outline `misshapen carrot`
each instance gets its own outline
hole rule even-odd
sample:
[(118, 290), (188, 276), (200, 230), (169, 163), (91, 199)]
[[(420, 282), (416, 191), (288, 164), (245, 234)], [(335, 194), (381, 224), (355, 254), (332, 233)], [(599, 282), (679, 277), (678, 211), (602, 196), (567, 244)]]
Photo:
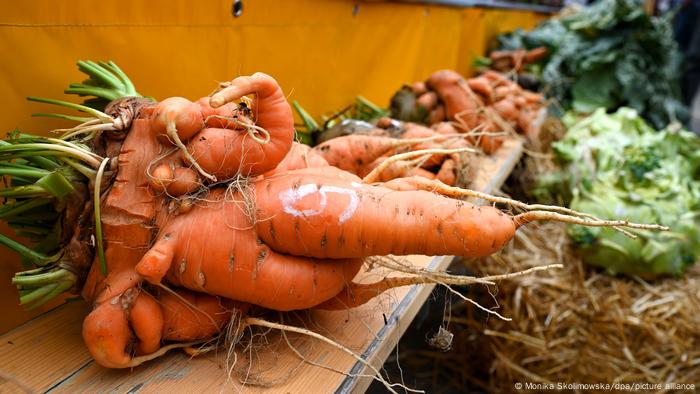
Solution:
[(194, 191), (202, 187), (202, 182), (198, 175), (193, 169), (181, 166), (175, 162), (163, 162), (158, 165), (150, 172), (149, 183), (150, 187), (159, 192), (163, 192), (172, 197), (177, 197)]
[(204, 124), (200, 107), (195, 103), (181, 97), (172, 97), (159, 102), (155, 107), (151, 119), (151, 131), (159, 135), (166, 136), (171, 129), (176, 130), (177, 134), (182, 141), (186, 141), (203, 128)]
[(231, 178), (237, 175), (248, 176), (256, 176), (273, 169), (285, 157), (293, 142), (294, 130), (292, 111), (281, 88), (273, 78), (263, 73), (257, 73), (250, 76), (239, 77), (211, 97), (210, 103), (213, 108), (218, 108), (245, 95), (256, 94), (251, 110), (252, 115), (255, 119), (255, 125), (250, 125), (246, 132), (232, 132), (228, 129), (214, 128), (205, 128), (193, 137), (187, 148), (194, 160), (206, 171), (221, 180)]
[(129, 311), (129, 320), (135, 336), (138, 340), (137, 347), (138, 354), (149, 354), (154, 352), (160, 348), (163, 337), (163, 329), (164, 323), (163, 312), (158, 302), (151, 295), (142, 290), (136, 297)]
[(450, 186), (456, 185), (457, 181), (457, 177), (458, 165), (457, 167), (458, 160), (458, 156), (455, 158), (450, 158), (445, 160), (442, 164), (439, 171), (436, 175), (436, 179)]
[[(393, 179), (410, 176), (422, 176), (428, 179), (435, 179), (435, 174), (420, 167), (414, 163), (400, 160), (390, 164), (378, 176), (377, 182), (385, 182)], [(359, 176), (364, 177), (389, 158), (385, 156), (378, 159), (365, 168)]]
[(423, 82), (416, 82), (410, 85), (410, 89), (416, 96), (420, 96), (428, 91), (425, 83)]
[[(474, 98), (469, 96), (463, 85), (465, 83), (460, 74), (450, 70), (441, 70), (432, 74), (428, 81), (429, 86), (434, 89), (445, 106), (447, 118), (450, 120), (455, 120), (457, 115), (461, 114), (471, 120), (472, 114), (476, 114), (480, 105)], [(476, 127), (475, 122), (468, 121), (470, 127)]]
[(122, 368), (129, 365), (132, 357), (127, 351), (127, 347), (134, 338), (130, 328), (126, 314), (122, 307), (121, 301), (118, 296), (114, 301), (101, 303), (84, 319), (82, 327), (82, 335), (87, 348), (93, 357), (100, 365), (110, 368)]
[(427, 121), (430, 125), (444, 121), (446, 118), (446, 114), (444, 105), (440, 104), (439, 104), (429, 113)]
[(242, 111), (240, 106), (234, 102), (227, 103), (217, 108), (213, 108), (210, 104), (210, 97), (204, 97), (199, 99), (196, 103), (200, 108), (205, 127), (229, 129), (241, 130), (244, 127), (240, 124), (246, 123), (250, 123), (251, 121), (245, 112), (249, 111)]
[(478, 77), (472, 78), (466, 80), (469, 87), (476, 92), (482, 95), (486, 103), (490, 103), (494, 101), (494, 91), (489, 80), (484, 77)]
[(429, 92), (424, 93), (417, 97), (416, 101), (416, 105), (428, 111), (432, 110), (437, 106), (438, 102), (438, 97), (436, 93), (432, 91), (427, 91)]
[(378, 158), (388, 153), (397, 147), (403, 144), (397, 140), (392, 138), (353, 134), (332, 139), (314, 147), (313, 150), (326, 160), (330, 165), (344, 170), (354, 174), (361, 173), (364, 168)]
[(304, 168), (329, 166), (328, 161), (315, 150), (307, 145), (294, 142), (291, 149), (285, 157), (273, 170), (269, 171), (264, 174), (266, 176), (283, 173), (291, 170)]
[(146, 170), (160, 153), (161, 147), (150, 127), (148, 120), (138, 119), (133, 122), (128, 137), (123, 142), (118, 158), (119, 170), (112, 186), (102, 204), (101, 216), (108, 276), (101, 274), (99, 261), (95, 260), (89, 273), (82, 291), (84, 298), (98, 304), (112, 299), (138, 284), (140, 280), (133, 270), (134, 262), (139, 260), (148, 249), (151, 243), (154, 218), (163, 205), (154, 198), (155, 193), (147, 187), (149, 183), (149, 177)]
[[(141, 309), (152, 310), (148, 300), (139, 298), (136, 289), (142, 280), (134, 269), (134, 261), (138, 261), (150, 247), (151, 242), (153, 221), (159, 208), (152, 191), (147, 187), (149, 180), (145, 170), (160, 152), (160, 145), (150, 126), (150, 120), (136, 119), (133, 123), (128, 135), (124, 141), (118, 158), (119, 170), (116, 179), (102, 205), (101, 218), (108, 276), (103, 275), (96, 257), (82, 290), (83, 297), (94, 304), (93, 309), (83, 322), (83, 337), (89, 351), (100, 365), (115, 368), (127, 367), (133, 358), (127, 347), (137, 338), (130, 329), (129, 313), (135, 299), (140, 300), (135, 316), (139, 316)], [(140, 348), (143, 352), (154, 348), (154, 330), (147, 324), (135, 324), (142, 339)], [(158, 318), (149, 320), (155, 322)]]
[(198, 293), (182, 289), (178, 289), (171, 291), (159, 291), (158, 301), (162, 309), (163, 319), (161, 334), (164, 340), (185, 342), (208, 338), (220, 332), (225, 325), (230, 319), (235, 306), (239, 312), (247, 311), (247, 305), (240, 303), (234, 305), (231, 301), (206, 294)]
[[(457, 255), (476, 258), (493, 253), (498, 250), (513, 236), (516, 226), (513, 218), (492, 207), (479, 207), (457, 200), (446, 198), (424, 191), (398, 192), (382, 187), (365, 185), (355, 181), (341, 180), (325, 169), (296, 170), (283, 177), (256, 182), (259, 215), (267, 219), (256, 222), (256, 230), (259, 238), (273, 250), (293, 255), (320, 258), (358, 258), (376, 255), (395, 254)], [(388, 226), (394, 230), (389, 235), (384, 230)]]
[[(406, 131), (400, 136), (404, 139), (419, 139), (424, 138), (439, 137), (440, 134), (431, 129), (424, 126), (412, 123), (406, 123), (405, 126)], [(432, 141), (427, 141), (412, 145), (410, 149), (414, 151), (418, 150), (422, 150), (438, 148), (443, 148), (445, 141), (434, 140)], [(429, 168), (441, 165), (444, 159), (444, 155), (431, 155), (423, 164), (423, 168)], [(455, 141), (459, 141), (461, 139), (455, 139)]]
[(506, 120), (511, 121), (516, 121), (519, 113), (516, 106), (513, 101), (513, 99), (509, 97), (496, 102), (493, 106), (493, 108), (500, 116)]
[[(235, 303), (212, 295), (197, 293), (182, 289), (161, 291), (157, 300), (145, 291), (132, 288), (109, 301), (98, 305), (84, 320), (82, 334), (87, 347), (93, 357), (100, 365), (111, 368), (132, 368), (155, 357), (165, 350), (162, 341), (190, 341), (209, 338), (218, 333), (230, 319), (233, 309), (243, 314), (249, 306), (242, 303)], [(136, 352), (131, 350), (134, 343)]]
[[(205, 203), (198, 204), (188, 214), (172, 218), (163, 226), (161, 236), (136, 267), (137, 272), (151, 283), (161, 283), (164, 277), (170, 283), (197, 291), (220, 295), (234, 300), (247, 302), (277, 310), (288, 310), (308, 308), (335, 296), (356, 273), (362, 260), (325, 260), (286, 255), (276, 252), (259, 239), (250, 218), (243, 207), (232, 200), (226, 200), (224, 190), (214, 190), (205, 199)], [(285, 179), (284, 174), (264, 179)], [(218, 233), (216, 237), (210, 236), (214, 232)], [(274, 229), (271, 234), (275, 237)]]

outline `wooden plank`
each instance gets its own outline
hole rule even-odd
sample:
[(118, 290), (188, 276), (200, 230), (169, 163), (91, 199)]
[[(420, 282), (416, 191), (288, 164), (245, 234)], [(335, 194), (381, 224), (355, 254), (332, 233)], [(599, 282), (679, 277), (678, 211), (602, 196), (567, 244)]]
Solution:
[(42, 392), (65, 379), (90, 362), (91, 358), (83, 343), (81, 333), (82, 321), (88, 308), (84, 301), (68, 302), (30, 321), (0, 337), (0, 371), (5, 379), (0, 379), (0, 392), (18, 392), (21, 387), (27, 387), (33, 391)]
[[(108, 370), (91, 361), (80, 336), (80, 326), (86, 310), (84, 304), (68, 304), (41, 317), (2, 337), (0, 372), (9, 372), (34, 390), (61, 393), (86, 392), (211, 392), (230, 391), (287, 393), (292, 392), (306, 392), (312, 387), (314, 392), (363, 392), (372, 379), (373, 372), (350, 356), (326, 344), (299, 334), (282, 334), (272, 331), (266, 334), (264, 343), (249, 352), (236, 351), (236, 372), (229, 377), (226, 351), (211, 352), (193, 359), (182, 352), (173, 352), (158, 360), (130, 370)], [(416, 286), (396, 289), (373, 300), (366, 305), (346, 311), (308, 311), (287, 315), (285, 323), (308, 328), (341, 343), (379, 368), (427, 298), (433, 286)], [(493, 191), (505, 180), (521, 154), (522, 146), (520, 140), (508, 140), (494, 156), (480, 159), (480, 174), (471, 187), (483, 191)], [(408, 256), (413, 265), (435, 269), (446, 269), (453, 257)], [(385, 275), (380, 269), (361, 273), (356, 280), (373, 281)], [(290, 349), (290, 344), (304, 356), (305, 363)], [(248, 385), (242, 386), (238, 379), (247, 376)], [(271, 387), (254, 387), (252, 383), (264, 384)], [(9, 346), (13, 353), (6, 353)], [(29, 369), (37, 365), (42, 368)]]

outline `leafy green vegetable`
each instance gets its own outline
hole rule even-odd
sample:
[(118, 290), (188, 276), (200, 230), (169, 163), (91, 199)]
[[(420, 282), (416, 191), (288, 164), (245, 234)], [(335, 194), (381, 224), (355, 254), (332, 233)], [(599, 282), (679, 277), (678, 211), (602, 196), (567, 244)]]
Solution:
[(650, 17), (644, 12), (642, 0), (600, 0), (571, 14), (546, 21), (530, 32), (519, 30), (499, 37), (499, 46), (505, 50), (530, 49), (541, 46), (547, 47), (551, 54), (542, 70), (542, 78), (548, 95), (557, 99), (565, 109), (573, 109), (579, 112), (589, 113), (600, 106), (611, 110), (624, 106), (633, 107), (657, 128), (662, 128), (675, 120), (684, 121), (688, 114), (687, 108), (679, 101), (680, 93), (678, 79), (678, 52), (672, 33), (669, 17)]
[(632, 239), (610, 228), (589, 228), (572, 225), (570, 234), (587, 263), (606, 268), (608, 272), (652, 277), (663, 274), (679, 275), (700, 256), (700, 173), (700, 139), (690, 132), (665, 130), (656, 132), (631, 108), (622, 108), (613, 114), (608, 114), (601, 108), (585, 119), (578, 120), (570, 114), (564, 120), (570, 127), (564, 138), (553, 145), (556, 156), (562, 162), (563, 173), (558, 176), (565, 181), (546, 185), (555, 188), (565, 185), (564, 190), (573, 192), (570, 207), (603, 218), (620, 218), (639, 223), (658, 223), (671, 227), (669, 232), (634, 231), (638, 239)]

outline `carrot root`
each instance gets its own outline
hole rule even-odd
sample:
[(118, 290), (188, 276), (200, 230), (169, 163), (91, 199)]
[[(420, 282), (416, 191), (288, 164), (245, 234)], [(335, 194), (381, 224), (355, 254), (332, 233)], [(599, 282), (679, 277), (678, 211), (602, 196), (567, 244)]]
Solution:
[(556, 221), (587, 226), (602, 227), (611, 227), (632, 238), (637, 237), (620, 227), (650, 230), (669, 231), (668, 227), (655, 224), (643, 224), (633, 223), (623, 220), (603, 220), (591, 215), (583, 213), (564, 207), (539, 204), (528, 204), (508, 198), (495, 196), (486, 193), (446, 185), (442, 183), (418, 177), (413, 177), (399, 182), (388, 182), (383, 186), (400, 190), (407, 190), (407, 187), (413, 187), (417, 190), (431, 191), (449, 197), (470, 197), (507, 205), (528, 211), (513, 218), (519, 227), (533, 221)]
[(334, 298), (316, 307), (322, 310), (340, 310), (357, 307), (366, 303), (370, 300), (387, 291), (394, 288), (413, 285), (432, 284), (438, 284), (446, 286), (455, 285), (465, 285), (478, 284), (493, 285), (495, 281), (504, 280), (526, 275), (536, 272), (563, 268), (563, 264), (552, 264), (544, 266), (538, 266), (522, 271), (502, 275), (479, 278), (467, 276), (459, 276), (441, 272), (434, 272), (404, 264), (377, 259), (376, 263), (392, 270), (414, 274), (418, 276), (402, 277), (388, 277), (376, 282), (367, 284), (351, 283), (344, 291)]
[[(349, 355), (359, 362), (363, 364), (374, 372), (374, 379), (383, 384), (386, 389), (392, 393), (399, 394), (393, 387), (396, 386), (400, 386), (405, 389), (408, 389), (401, 385), (391, 384), (383, 377), (380, 371), (362, 357), (346, 347), (324, 336), (307, 329), (276, 323), (253, 317), (246, 317), (243, 321), (243, 326), (257, 326), (306, 335), (326, 343), (340, 350)], [(408, 390), (412, 392), (416, 390)]]
[(430, 155), (437, 154), (446, 155), (467, 152), (476, 152), (476, 150), (469, 148), (457, 148), (453, 149), (425, 149), (393, 155), (379, 165), (363, 178), (363, 183), (376, 183), (381, 173), (392, 164), (399, 161), (419, 157), (426, 156), (430, 157)]

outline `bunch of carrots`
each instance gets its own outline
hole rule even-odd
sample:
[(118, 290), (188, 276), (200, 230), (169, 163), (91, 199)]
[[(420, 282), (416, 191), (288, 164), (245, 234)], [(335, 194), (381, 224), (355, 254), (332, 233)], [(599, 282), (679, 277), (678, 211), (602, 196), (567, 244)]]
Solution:
[[(663, 230), (660, 226), (603, 220), (554, 206), (533, 206), (446, 185), (442, 182), (409, 174), (383, 182), (378, 175), (359, 177), (361, 162), (351, 172), (329, 165), (341, 149), (387, 151), (360, 139), (344, 146), (321, 145), (313, 149), (294, 143), (293, 113), (276, 79), (263, 73), (239, 77), (221, 85), (215, 94), (195, 101), (176, 96), (157, 102), (138, 96), (127, 78), (113, 63), (85, 63), (93, 81), (79, 94), (114, 98), (103, 110), (52, 100), (36, 100), (75, 108), (89, 115), (59, 138), (17, 137), (8, 139), (0, 148), (0, 159), (7, 165), (73, 167), (69, 182), (83, 175), (88, 190), (77, 191), (80, 210), (70, 216), (60, 211), (64, 227), (73, 229), (50, 250), (34, 245), (36, 250), (14, 248), (31, 259), (34, 269), (17, 274), (20, 292), (31, 284), (36, 291), (56, 293), (57, 286), (80, 293), (93, 306), (83, 323), (83, 340), (96, 361), (107, 368), (131, 368), (175, 348), (193, 346), (220, 334), (232, 320), (240, 330), (249, 326), (282, 327), (256, 317), (259, 310), (342, 309), (360, 305), (392, 287), (425, 283), (475, 283), (475, 278), (394, 266), (405, 274), (366, 284), (352, 282), (366, 258), (371, 256), (420, 254), (482, 257), (498, 251), (510, 241), (518, 228), (537, 220), (555, 220), (593, 226), (630, 227)], [(460, 199), (469, 196), (512, 205), (524, 211), (513, 216), (492, 206), (476, 206)], [(459, 83), (447, 89), (449, 75), (441, 79), (440, 92), (457, 91)], [(27, 177), (10, 175), (9, 190), (18, 191), (12, 182), (24, 182)], [(14, 206), (20, 197), (7, 195), (5, 206)], [(380, 164), (387, 168), (401, 155), (388, 157)], [(448, 113), (453, 114), (452, 99), (444, 101)], [(72, 203), (65, 194), (57, 207)]]
[[(476, 153), (476, 147), (462, 134), (447, 121), (429, 128), (413, 122), (403, 122), (387, 117), (387, 111), (378, 107), (361, 96), (357, 96), (355, 103), (325, 119), (323, 128), (294, 100), (293, 105), (303, 123), (297, 127), (297, 140), (305, 144), (314, 145), (313, 154), (324, 158), (331, 165), (364, 178), (368, 176), (375, 181), (385, 181), (408, 176), (420, 176), (430, 179), (437, 179), (450, 186), (457, 184), (468, 184), (467, 180), (459, 170), (467, 160), (463, 160), (465, 152)], [(396, 157), (385, 164), (382, 164), (395, 154), (403, 154), (398, 161)], [(307, 150), (304, 146), (296, 148)]]
[(470, 134), (472, 139), (485, 153), (492, 153), (502, 145), (502, 138), (497, 135), (507, 132), (516, 132), (524, 134), (529, 138), (536, 138), (537, 130), (536, 123), (545, 104), (542, 95), (523, 89), (504, 74), (489, 70), (476, 77), (467, 79), (452, 70), (441, 70), (434, 73), (425, 81), (404, 86), (392, 99), (392, 116), (399, 119), (433, 125), (448, 121), (460, 132)]
[(363, 178), (365, 182), (385, 182), (399, 178), (418, 176), (433, 180), (438, 180), (448, 186), (467, 183), (465, 179), (461, 179), (460, 170), (465, 162), (463, 158), (464, 154), (475, 153), (474, 146), (448, 122), (438, 124), (431, 128), (415, 123), (398, 121), (385, 117), (378, 120), (375, 127), (348, 135), (334, 138), (317, 145), (312, 149), (313, 153), (325, 159), (329, 165), (342, 169)]

